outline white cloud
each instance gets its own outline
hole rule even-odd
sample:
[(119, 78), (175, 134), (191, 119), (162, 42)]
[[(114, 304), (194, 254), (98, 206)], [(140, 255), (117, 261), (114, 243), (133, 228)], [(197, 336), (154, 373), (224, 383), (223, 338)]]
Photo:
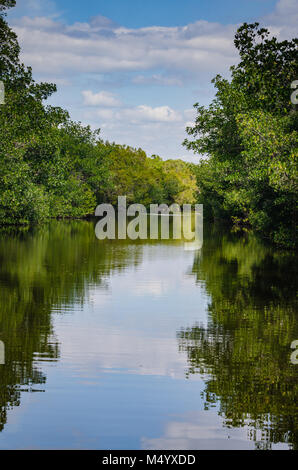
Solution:
[(264, 22), (268, 27), (273, 34), (277, 35), (279, 39), (290, 39), (297, 36), (298, 12), (298, 0), (279, 0), (273, 13), (264, 18)]
[[(14, 27), (19, 37), (23, 50), (23, 60), (33, 66), (35, 71), (39, 73), (59, 72), (64, 75), (75, 72), (84, 73), (108, 73), (119, 71), (142, 71), (159, 68), (167, 72), (171, 71), (178, 75), (182, 74), (222, 71), (235, 60), (235, 53), (233, 45), (234, 26), (222, 26), (216, 23), (209, 23), (202, 21), (182, 27), (157, 27), (130, 29), (113, 25), (113, 27), (102, 26), (102, 20), (98, 22), (94, 19), (89, 23), (76, 23), (70, 26), (64, 24), (45, 17), (25, 18), (15, 21)], [(153, 80), (159, 80), (158, 75), (154, 74)]]
[(102, 91), (94, 94), (92, 91), (88, 90), (83, 90), (82, 94), (84, 98), (84, 105), (89, 106), (97, 106), (112, 107), (116, 107), (121, 105), (120, 101), (116, 98), (114, 94), (107, 91)]
[(153, 107), (146, 105), (141, 105), (134, 107), (124, 107), (116, 109), (104, 109), (100, 108), (85, 114), (85, 118), (93, 120), (99, 118), (109, 120), (113, 122), (117, 121), (133, 124), (142, 124), (148, 122), (166, 123), (179, 122), (182, 118), (180, 113), (167, 106)]
[(133, 122), (140, 121), (147, 121), (166, 122), (170, 122), (179, 121), (181, 118), (178, 112), (177, 112), (168, 106), (162, 106), (153, 108), (153, 107), (146, 105), (140, 105), (135, 108), (131, 109), (124, 110), (124, 116), (128, 118)]
[(186, 152), (178, 146), (185, 139), (185, 119), (184, 114), (177, 111), (166, 105), (165, 106), (153, 107), (146, 105), (131, 107), (123, 105), (121, 108), (92, 108), (81, 110), (80, 119), (86, 124), (90, 124), (94, 128), (101, 128), (101, 132), (103, 140), (115, 141), (119, 143), (129, 145), (133, 147), (142, 148), (146, 151), (148, 155), (157, 154), (164, 158), (181, 158), (182, 151), (184, 160), (191, 159), (194, 157), (190, 154), (185, 159), (184, 157)]
[(295, 22), (297, 27), (298, 9), (298, 1), (296, 0), (279, 0), (276, 6), (275, 11), (271, 14), (273, 15), (269, 15), (269, 18), (275, 18), (277, 23), (285, 23), (292, 24)]
[[(48, 16), (30, 17), (14, 20), (14, 26), (22, 45), (24, 61), (32, 65), (36, 73), (59, 73), (63, 75), (77, 73), (139, 72), (138, 76), (133, 79), (134, 83), (141, 83), (178, 84), (186, 76), (211, 78), (215, 73), (226, 73), (231, 65), (237, 61), (237, 53), (233, 43), (234, 35), (238, 25), (222, 25), (218, 23), (199, 20), (192, 24), (176, 27), (164, 27), (128, 28), (117, 25), (107, 18), (100, 16), (93, 18), (88, 22), (76, 22), (70, 26)], [(284, 38), (296, 33), (298, 18), (298, 0), (279, 0), (273, 13), (261, 19), (261, 23), (270, 26), (273, 32)], [(158, 69), (164, 73), (154, 73), (147, 77), (142, 72)], [(38, 2), (31, 0), (36, 12), (38, 13)]]

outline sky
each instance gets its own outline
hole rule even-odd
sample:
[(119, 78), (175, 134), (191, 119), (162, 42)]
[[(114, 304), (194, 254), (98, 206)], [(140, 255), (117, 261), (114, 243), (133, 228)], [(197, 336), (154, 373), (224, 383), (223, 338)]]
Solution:
[(214, 97), (215, 91), (210, 81), (218, 73), (229, 78), (229, 67), (239, 60), (232, 40), (237, 29), (243, 22), (259, 22), (281, 40), (297, 36), (298, 12), (298, 0), (150, 0), (85, 0), (17, 0), (17, 7), (10, 11), (7, 19), (17, 33), (22, 49), (22, 59), (25, 64), (33, 67), (34, 78), (39, 81), (49, 81), (57, 84), (58, 92), (50, 98), (49, 103), (66, 109), (70, 112), (71, 118), (95, 129), (100, 128), (102, 139), (144, 149), (148, 155), (156, 154), (164, 158), (180, 158), (195, 162), (201, 157), (186, 150), (181, 144), (187, 136), (185, 128), (193, 124), (195, 118), (194, 103), (208, 105)]

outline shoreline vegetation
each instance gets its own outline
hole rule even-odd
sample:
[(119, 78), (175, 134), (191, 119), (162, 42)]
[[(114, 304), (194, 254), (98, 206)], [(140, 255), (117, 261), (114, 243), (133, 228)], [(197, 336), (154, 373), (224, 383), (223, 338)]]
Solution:
[(0, 227), (13, 226), (30, 226), (51, 219), (86, 218), (94, 214), (95, 207), (102, 202), (116, 205), (118, 195), (127, 195), (127, 204), (140, 203), (147, 207), (151, 204), (204, 204), (204, 213), (212, 219), (221, 219), (239, 229), (251, 229), (273, 243), (284, 248), (297, 248), (297, 224), (298, 162), (297, 138), (298, 122), (296, 105), (291, 102), (291, 83), (298, 78), (298, 39), (279, 42), (257, 23), (241, 25), (235, 36), (235, 45), (239, 52), (241, 62), (231, 68), (231, 81), (218, 76), (212, 81), (217, 91), (214, 101), (206, 108), (196, 103), (197, 116), (194, 126), (186, 129), (189, 136), (184, 142), (185, 147), (207, 157), (195, 164), (177, 160), (164, 160), (157, 155), (147, 156), (143, 150), (103, 141), (100, 136), (100, 130), (94, 131), (78, 122), (73, 122), (65, 109), (43, 104), (56, 90), (56, 85), (49, 83), (35, 83), (31, 69), (20, 62), (20, 48), (17, 37), (6, 21), (5, 12), (16, 4), (15, 0), (0, 0), (0, 78), (5, 88), (5, 103), (0, 105)]

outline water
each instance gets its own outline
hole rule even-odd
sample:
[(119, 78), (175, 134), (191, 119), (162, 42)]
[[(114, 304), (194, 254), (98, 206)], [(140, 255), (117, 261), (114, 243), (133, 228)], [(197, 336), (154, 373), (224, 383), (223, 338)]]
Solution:
[(293, 253), (281, 252), (265, 246), (252, 235), (241, 236), (205, 223), (203, 248), (199, 251), (186, 251), (180, 241), (100, 241), (95, 238), (93, 222), (78, 221), (64, 222), (59, 221), (27, 233), (0, 233), (0, 340), (5, 349), (5, 364), (0, 365), (0, 449), (286, 449), (298, 447), (297, 375), (298, 365), (291, 363), (291, 343), (298, 338), (297, 305), (297, 258)]

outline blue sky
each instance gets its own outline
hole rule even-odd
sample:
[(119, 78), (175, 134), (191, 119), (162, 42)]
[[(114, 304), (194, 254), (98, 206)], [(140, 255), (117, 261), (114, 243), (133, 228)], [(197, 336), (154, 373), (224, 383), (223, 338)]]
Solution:
[(238, 26), (244, 21), (250, 22), (259, 21), (281, 39), (294, 37), (298, 21), (298, 0), (152, 0), (148, 2), (140, 0), (88, 0), (84, 2), (76, 0), (17, 0), (17, 6), (9, 15), (9, 20), (18, 34), (23, 51), (22, 58), (25, 63), (32, 66), (36, 80), (54, 81), (58, 86), (58, 93), (51, 98), (51, 103), (64, 107), (70, 111), (72, 118), (101, 129), (103, 139), (142, 148), (149, 154), (158, 154), (165, 158), (181, 158), (192, 161), (198, 159), (181, 147), (181, 143), (186, 136), (185, 127), (194, 121), (193, 103), (198, 102), (207, 106), (215, 94), (209, 80), (218, 73), (229, 77), (229, 66), (237, 62), (237, 56), (233, 43), (233, 37)]
[(223, 23), (234, 23), (253, 20), (257, 16), (269, 14), (277, 2), (273, 0), (173, 0), (152, 0), (147, 2), (143, 0), (89, 0), (85, 3), (71, 0), (63, 0), (57, 3), (63, 12), (62, 14), (64, 19), (69, 22), (82, 21), (88, 21), (90, 17), (95, 16), (99, 14), (107, 17), (120, 24), (130, 28), (135, 28), (154, 25), (167, 26), (182, 26), (200, 19), (211, 21), (217, 21)]

